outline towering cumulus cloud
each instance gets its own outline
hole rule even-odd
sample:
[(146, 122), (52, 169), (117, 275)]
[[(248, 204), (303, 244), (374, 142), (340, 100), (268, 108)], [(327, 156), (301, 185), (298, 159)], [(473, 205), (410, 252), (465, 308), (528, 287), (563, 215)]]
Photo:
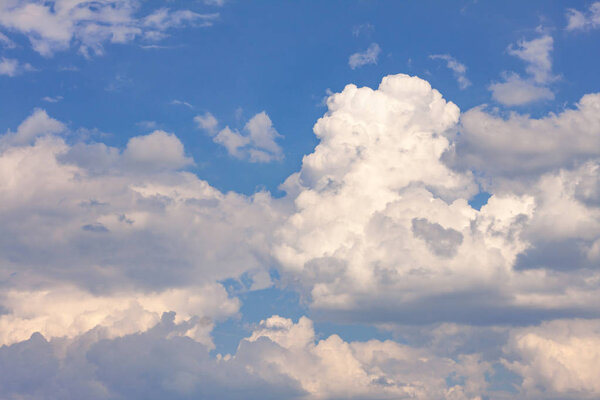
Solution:
[[(485, 323), (498, 320), (506, 307), (516, 308), (525, 307), (511, 294), (514, 290), (512, 265), (517, 254), (528, 246), (519, 237), (521, 227), (531, 215), (534, 204), (530, 197), (507, 196), (495, 197), (478, 213), (466, 201), (478, 191), (470, 172), (456, 173), (442, 162), (442, 155), (451, 148), (447, 133), (456, 127), (460, 112), (453, 103), (447, 102), (427, 82), (415, 77), (397, 75), (384, 78), (377, 90), (350, 85), (328, 100), (329, 112), (315, 124), (315, 132), (321, 140), (314, 153), (305, 157), (301, 171), (286, 181), (288, 191), (297, 193), (294, 212), (278, 232), (274, 252), (285, 270), (298, 276), (310, 294), (313, 307), (327, 311), (337, 318), (363, 319), (372, 322), (392, 321), (426, 323), (443, 320), (476, 323)], [(520, 276), (514, 283), (527, 285)]]
[[(350, 85), (328, 98), (328, 112), (313, 126), (320, 143), (303, 160), (301, 169), (285, 180), (283, 199), (262, 191), (250, 196), (219, 191), (185, 169), (196, 164), (175, 134), (161, 131), (131, 138), (123, 149), (77, 139), (68, 126), (39, 110), (0, 137), (0, 370), (0, 393), (7, 399), (87, 398), (92, 399), (283, 399), (372, 399), (597, 398), (600, 394), (597, 377), (600, 310), (600, 208), (598, 95), (586, 95), (575, 109), (537, 119), (513, 114), (506, 120), (479, 107), (464, 114), (423, 79), (400, 74), (385, 77), (377, 89)], [(223, 280), (250, 280), (249, 291), (270, 287), (275, 276), (281, 289), (298, 291), (311, 316), (293, 320), (276, 314), (253, 324), (233, 354), (211, 354), (215, 323), (237, 316), (243, 303), (224, 287)], [(312, 321), (357, 324), (385, 330), (394, 340), (353, 341), (339, 334), (323, 335)], [(483, 188), (492, 192), (487, 204), (476, 210), (468, 203)], [(208, 114), (195, 120), (207, 131), (217, 132), (217, 120)], [(276, 131), (269, 131), (264, 143), (273, 143)], [(542, 140), (550, 156), (532, 144)], [(270, 119), (264, 115), (262, 127), (272, 129)]]

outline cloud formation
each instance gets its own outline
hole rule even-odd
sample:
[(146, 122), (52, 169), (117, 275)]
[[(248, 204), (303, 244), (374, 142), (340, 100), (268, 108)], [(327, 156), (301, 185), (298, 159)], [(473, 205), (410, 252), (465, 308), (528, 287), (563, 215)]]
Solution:
[(567, 17), (567, 25), (566, 29), (570, 31), (582, 31), (594, 29), (600, 27), (600, 2), (593, 2), (589, 7), (588, 12), (583, 12), (572, 8), (567, 10), (566, 19)]
[(552, 62), (550, 56), (553, 49), (553, 38), (547, 34), (540, 37), (529, 41), (523, 40), (519, 41), (516, 46), (512, 45), (508, 47), (508, 53), (521, 59), (527, 63), (526, 70), (530, 77), (524, 78), (515, 73), (506, 73), (504, 77), (504, 82), (497, 82), (490, 84), (489, 89), (492, 93), (492, 98), (502, 104), (510, 106), (517, 106), (537, 101), (554, 99), (554, 93), (546, 86), (557, 78), (552, 73)]
[[(327, 99), (328, 110), (313, 127), (319, 143), (281, 187), (287, 195), (277, 199), (263, 191), (248, 197), (234, 192), (223, 193), (184, 169), (194, 162), (176, 135), (160, 130), (130, 138), (124, 149), (82, 140), (62, 122), (38, 108), (18, 126), (0, 135), (0, 341), (0, 390), (11, 398), (133, 398), (411, 398), (426, 399), (537, 398), (549, 395), (559, 398), (594, 398), (600, 390), (591, 372), (597, 361), (600, 282), (600, 145), (599, 94), (584, 95), (574, 108), (539, 118), (514, 113), (504, 117), (481, 107), (462, 112), (422, 79), (401, 74), (384, 77), (377, 89), (349, 85)], [(308, 316), (293, 320), (274, 315), (251, 327), (234, 354), (211, 355), (215, 323), (237, 315), (242, 303), (225, 290), (222, 281), (248, 279), (250, 291), (274, 285), (268, 271), (277, 268), (277, 285), (299, 292), (313, 319), (375, 326), (393, 333), (395, 340), (352, 341), (334, 334), (320, 337)], [(195, 117), (196, 124), (231, 153), (252, 161), (252, 149), (273, 156), (280, 150), (271, 119), (263, 111), (247, 121), (242, 132), (222, 128), (210, 113)], [(467, 202), (483, 188), (492, 195), (478, 211)], [(541, 61), (530, 70), (532, 78), (549, 71)], [(503, 375), (513, 378), (500, 389), (492, 382)]]
[(275, 129), (271, 120), (265, 111), (257, 114), (248, 121), (243, 128), (244, 134), (232, 129), (228, 126), (217, 132), (218, 126), (218, 121), (212, 114), (208, 112), (203, 115), (198, 115), (194, 119), (198, 127), (213, 137), (213, 142), (223, 146), (231, 156), (253, 162), (265, 163), (283, 159), (284, 155), (282, 149), (276, 141), (283, 137)]
[(466, 76), (466, 66), (458, 61), (450, 55), (446, 54), (438, 54), (436, 55), (430, 55), (430, 59), (438, 59), (446, 61), (447, 68), (453, 71), (455, 77), (459, 85), (459, 89), (465, 89), (472, 84)]
[(381, 51), (381, 49), (377, 43), (373, 43), (363, 52), (358, 52), (351, 55), (348, 60), (348, 65), (353, 69), (359, 68), (365, 65), (372, 64), (377, 64), (378, 57)]
[(0, 75), (5, 75), (10, 77), (14, 77), (22, 73), (27, 71), (31, 71), (36, 70), (28, 63), (22, 63), (15, 59), (5, 58), (0, 59)]
[(90, 2), (83, 0), (55, 0), (47, 2), (40, 2), (28, 0), (12, 0), (3, 2), (0, 6), (0, 27), (26, 35), (35, 51), (46, 57), (52, 56), (55, 52), (67, 50), (74, 45), (82, 55), (102, 54), (104, 43), (127, 43), (139, 36), (152, 41), (164, 38), (169, 29), (182, 27), (187, 25), (210, 26), (219, 14), (202, 14), (187, 10), (172, 10), (161, 8), (142, 18), (137, 17), (139, 2), (131, 0), (111, 0), (100, 2)]

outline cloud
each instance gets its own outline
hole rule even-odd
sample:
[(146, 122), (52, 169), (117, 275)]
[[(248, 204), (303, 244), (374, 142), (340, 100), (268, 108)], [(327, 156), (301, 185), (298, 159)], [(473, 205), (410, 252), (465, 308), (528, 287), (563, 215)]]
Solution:
[[(487, 398), (597, 398), (597, 386), (587, 371), (597, 363), (597, 353), (579, 349), (597, 345), (600, 292), (600, 213), (599, 94), (584, 95), (575, 108), (537, 118), (513, 113), (501, 116), (481, 106), (463, 113), (423, 79), (400, 74), (385, 77), (376, 89), (351, 85), (327, 98), (327, 111), (313, 126), (319, 143), (283, 185), (284, 198), (260, 191), (250, 196), (220, 191), (184, 168), (193, 161), (176, 135), (162, 131), (131, 137), (123, 149), (85, 140), (42, 110), (36, 110), (17, 127), (0, 135), (0, 340), (6, 345), (0, 349), (0, 390), (11, 398), (312, 398), (375, 398), (468, 399)], [(319, 321), (360, 324), (390, 331), (395, 340), (352, 341), (345, 337), (319, 334), (306, 316), (294, 321), (276, 315), (252, 326), (234, 354), (211, 356), (215, 324), (243, 311), (240, 300), (227, 293), (221, 281), (250, 279), (249, 290), (272, 286), (269, 269), (276, 269), (281, 289), (297, 291), (312, 317)], [(264, 111), (246, 123), (242, 133), (227, 127), (220, 129), (217, 119), (208, 113), (195, 117), (197, 126), (242, 158), (252, 160), (254, 150), (276, 155), (278, 134)], [(467, 202), (483, 188), (491, 194), (487, 204), (476, 210)]]
[(63, 100), (63, 96), (56, 96), (54, 97), (46, 96), (42, 98), (43, 101), (51, 103), (56, 103), (62, 100)]
[(16, 44), (11, 39), (1, 32), (0, 33), (0, 45), (1, 45), (6, 48), (11, 49), (15, 48), (16, 46)]
[(568, 9), (566, 14), (567, 22), (566, 30), (571, 31), (596, 29), (596, 28), (600, 27), (600, 2), (593, 2), (589, 7), (588, 11), (584, 13), (575, 9)]
[(505, 350), (509, 359), (503, 360), (506, 366), (523, 377), (523, 382), (520, 388), (521, 394), (529, 398), (549, 397), (572, 398), (593, 398), (600, 395), (600, 385), (593, 371), (600, 360), (600, 320), (558, 320), (543, 324), (538, 327), (520, 329), (511, 332), (510, 338)]
[(210, 357), (206, 346), (185, 335), (201, 323), (198, 319), (176, 321), (174, 313), (165, 313), (154, 327), (142, 333), (112, 338), (100, 327), (70, 339), (54, 339), (49, 341), (37, 333), (23, 342), (0, 348), (0, 364), (6, 372), (0, 378), (0, 389), (9, 396), (39, 399), (54, 396), (73, 398), (82, 393), (93, 399), (127, 398), (132, 399), (187, 398), (252, 399), (309, 398), (329, 399), (340, 398), (370, 398), (387, 399), (408, 397), (422, 399), (437, 398), (449, 400), (475, 398), (486, 389), (485, 374), (491, 367), (476, 356), (463, 356), (456, 360), (437, 356), (422, 348), (415, 348), (390, 341), (346, 342), (336, 335), (318, 340), (311, 320), (303, 316), (297, 323), (276, 315), (261, 322), (248, 338), (241, 341), (235, 355)]
[(194, 117), (194, 122), (196, 122), (197, 126), (201, 129), (212, 135), (216, 133), (218, 125), (218, 121), (211, 113), (207, 112), (203, 115), (199, 115)]
[(225, 147), (230, 155), (236, 158), (245, 159), (251, 162), (258, 162), (263, 163), (284, 159), (283, 151), (276, 141), (282, 137), (275, 129), (269, 116), (264, 111), (257, 114), (248, 121), (244, 127), (245, 135), (236, 130), (233, 130), (227, 126), (217, 132), (218, 122), (214, 116), (208, 112), (203, 115), (198, 115), (194, 119), (198, 127), (206, 132), (213, 137), (214, 142)]
[(554, 93), (546, 87), (540, 86), (523, 79), (519, 76), (515, 74), (511, 74), (506, 77), (504, 82), (498, 82), (490, 84), (488, 88), (492, 93), (492, 98), (499, 103), (509, 106), (516, 106), (544, 100), (550, 100), (554, 99)]
[(127, 162), (137, 165), (143, 168), (179, 169), (193, 164), (193, 160), (184, 155), (183, 145), (175, 135), (162, 131), (158, 130), (148, 135), (131, 138), (128, 142), (123, 154)]
[(438, 59), (446, 61), (448, 68), (453, 71), (454, 75), (457, 80), (460, 89), (465, 89), (471, 85), (471, 83), (466, 77), (466, 67), (464, 64), (460, 63), (454, 58), (446, 54), (440, 55), (430, 55), (429, 57), (432, 59)]
[(355, 53), (350, 56), (348, 61), (348, 65), (353, 69), (359, 68), (365, 65), (372, 64), (377, 64), (377, 60), (380, 53), (381, 49), (377, 43), (372, 43), (363, 53), (359, 52)]
[(191, 109), (195, 108), (193, 106), (193, 105), (187, 102), (175, 99), (176, 100), (172, 100), (170, 104), (175, 105), (182, 105)]
[(0, 151), (2, 147), (19, 145), (30, 144), (38, 137), (44, 135), (54, 135), (65, 131), (66, 127), (63, 123), (48, 116), (47, 112), (42, 109), (35, 109), (33, 113), (22, 122), (18, 127), (16, 132), (8, 131), (2, 136), (0, 138)]
[(461, 117), (460, 134), (457, 138), (455, 154), (450, 155), (453, 163), (464, 168), (477, 171), (488, 177), (509, 177), (538, 175), (545, 172), (581, 164), (600, 156), (600, 147), (598, 143), (598, 132), (600, 128), (600, 94), (590, 94), (582, 97), (573, 109), (568, 109), (557, 115), (552, 113), (538, 119), (512, 112), (506, 119), (482, 107), (476, 107), (464, 113)]
[(33, 71), (34, 69), (30, 64), (26, 63), (21, 63), (15, 59), (2, 58), (0, 62), (0, 75), (5, 75), (10, 77), (14, 77), (26, 71)]
[(57, 0), (42, 3), (26, 0), (4, 2), (0, 9), (0, 25), (7, 29), (21, 33), (27, 36), (34, 50), (44, 56), (52, 56), (55, 52), (67, 50), (72, 46), (77, 47), (80, 53), (87, 57), (93, 54), (102, 54), (104, 43), (125, 43), (133, 41), (137, 37), (144, 37), (149, 40), (159, 40), (165, 37), (167, 30), (189, 25), (198, 26), (210, 26), (218, 14), (201, 14), (188, 10), (171, 10), (162, 8), (141, 19), (135, 17), (139, 7), (138, 2), (130, 0), (111, 0), (99, 3), (92, 3), (82, 0), (69, 1)]
[[(266, 233), (272, 230), (280, 214), (267, 193), (258, 193), (249, 197), (233, 193), (223, 194), (195, 176), (179, 169), (192, 163), (179, 140), (172, 134), (161, 131), (131, 138), (123, 150), (98, 143), (85, 143), (73, 138), (73, 144), (67, 144), (61, 135), (66, 131), (65, 125), (49, 117), (45, 111), (37, 110), (14, 131), (9, 131), (0, 137), (0, 221), (4, 233), (0, 240), (0, 276), (6, 289), (0, 302), (7, 311), (0, 316), (4, 324), (2, 332), (20, 340), (38, 330), (52, 336), (69, 335), (93, 328), (94, 324), (110, 326), (120, 320), (118, 316), (129, 310), (141, 319), (131, 326), (145, 326), (164, 310), (190, 315), (209, 316), (223, 305), (227, 312), (212, 315), (229, 315), (233, 312), (222, 288), (217, 282), (224, 279), (237, 279), (244, 273), (254, 276), (271, 264)], [(217, 299), (214, 311), (189, 303), (195, 295)]]
[(526, 104), (537, 101), (554, 99), (554, 93), (546, 86), (558, 78), (552, 74), (552, 62), (550, 56), (553, 49), (553, 38), (547, 34), (529, 41), (522, 40), (517, 43), (517, 46), (512, 45), (508, 47), (508, 53), (521, 59), (527, 63), (526, 71), (529, 75), (529, 78), (524, 78), (515, 73), (507, 73), (504, 78), (504, 82), (495, 82), (489, 85), (488, 89), (492, 92), (492, 98), (503, 105), (514, 106)]
[[(288, 279), (299, 283), (313, 310), (323, 317), (341, 321), (362, 321), (366, 323), (401, 322), (407, 324), (426, 324), (440, 321), (482, 325), (503, 323), (515, 325), (533, 323), (549, 318), (595, 315), (587, 300), (600, 295), (599, 288), (566, 278), (579, 267), (575, 258), (564, 260), (561, 269), (515, 267), (520, 254), (550, 241), (582, 240), (584, 245), (579, 250), (584, 258), (594, 254), (594, 243), (600, 237), (599, 210), (578, 203), (572, 183), (581, 172), (558, 172), (550, 167), (567, 166), (572, 157), (599, 147), (590, 143), (595, 140), (596, 94), (583, 98), (578, 109), (541, 121), (513, 118), (556, 141), (551, 146), (561, 147), (562, 134), (578, 137), (564, 153), (554, 154), (552, 149), (546, 149), (542, 140), (525, 140), (523, 132), (482, 124), (491, 140), (506, 141), (507, 152), (497, 145), (490, 145), (488, 155), (480, 148), (464, 155), (478, 154), (494, 169), (496, 161), (507, 167), (521, 161), (510, 159), (510, 146), (531, 146), (524, 160), (538, 154), (542, 164), (534, 182), (490, 188), (492, 195), (487, 204), (478, 211), (470, 207), (466, 201), (478, 191), (475, 177), (469, 169), (457, 171), (448, 167), (446, 155), (454, 147), (448, 138), (465, 139), (454, 134), (460, 111), (426, 82), (415, 77), (397, 75), (385, 77), (377, 90), (350, 85), (328, 99), (329, 110), (315, 125), (314, 130), (320, 142), (313, 153), (304, 157), (300, 172), (291, 176), (283, 187), (294, 200), (295, 209), (275, 234), (274, 254)], [(568, 288), (570, 296), (556, 296), (556, 292)], [(568, 218), (561, 210), (570, 209)]]

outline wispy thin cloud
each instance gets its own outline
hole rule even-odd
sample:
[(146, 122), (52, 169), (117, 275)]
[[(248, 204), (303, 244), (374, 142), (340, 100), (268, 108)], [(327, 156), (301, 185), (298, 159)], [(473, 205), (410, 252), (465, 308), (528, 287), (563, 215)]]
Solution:
[(465, 89), (471, 85), (470, 80), (466, 77), (466, 73), (467, 67), (463, 64), (459, 62), (453, 57), (447, 54), (437, 54), (433, 55), (430, 55), (430, 58), (436, 60), (441, 60), (446, 61), (446, 65), (448, 69), (452, 70), (455, 77), (459, 85), (460, 89)]
[(359, 68), (365, 65), (372, 64), (377, 64), (378, 57), (381, 51), (380, 46), (376, 43), (372, 43), (365, 51), (352, 54), (349, 58), (348, 63), (352, 70), (353, 69)]

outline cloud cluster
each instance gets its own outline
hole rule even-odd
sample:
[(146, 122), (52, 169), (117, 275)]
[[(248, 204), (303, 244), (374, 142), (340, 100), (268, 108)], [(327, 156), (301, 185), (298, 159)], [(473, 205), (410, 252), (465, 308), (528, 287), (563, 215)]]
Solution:
[(8, 0), (0, 4), (0, 25), (6, 29), (26, 35), (35, 51), (45, 56), (50, 56), (58, 51), (62, 51), (74, 46), (85, 56), (102, 53), (104, 43), (127, 43), (139, 36), (152, 41), (164, 38), (169, 29), (182, 27), (187, 25), (210, 26), (219, 14), (202, 14), (187, 10), (170, 10), (166, 8), (159, 9), (144, 17), (138, 17), (139, 2), (132, 0), (111, 0), (99, 2), (91, 2), (83, 0), (56, 0), (45, 2), (26, 0)]
[(566, 29), (570, 31), (577, 31), (595, 29), (600, 27), (600, 2), (593, 2), (589, 7), (588, 11), (585, 13), (575, 9), (568, 9), (566, 17), (567, 17), (567, 25)]
[[(38, 108), (14, 131), (7, 131), (0, 139), (0, 221), (3, 233), (0, 238), (1, 336), (2, 343), (24, 340), (36, 330), (52, 337), (69, 336), (82, 333), (98, 325), (115, 332), (129, 333), (147, 329), (155, 323), (162, 312), (173, 311), (186, 318), (197, 317), (217, 319), (237, 313), (238, 301), (229, 298), (218, 281), (246, 274), (252, 276), (268, 268), (270, 256), (266, 235), (277, 221), (279, 213), (266, 192), (247, 197), (233, 193), (223, 194), (195, 176), (180, 169), (194, 162), (184, 154), (183, 144), (172, 134), (161, 131), (131, 138), (123, 150), (96, 143), (76, 142), (68, 145), (63, 136), (68, 133), (68, 127)], [(208, 344), (208, 329), (197, 334)]]
[[(591, 371), (598, 361), (600, 279), (600, 96), (589, 93), (573, 108), (537, 119), (515, 113), (503, 118), (481, 107), (463, 113), (423, 79), (400, 74), (385, 77), (377, 89), (350, 85), (327, 99), (328, 111), (313, 127), (320, 142), (282, 186), (287, 195), (277, 200), (264, 191), (251, 196), (220, 192), (184, 169), (194, 162), (175, 135), (161, 130), (131, 138), (123, 149), (78, 140), (67, 125), (38, 110), (0, 137), (0, 338), (5, 347), (0, 348), (0, 390), (10, 398), (118, 398), (416, 398), (423, 399), (540, 398), (594, 398), (600, 391)], [(320, 338), (308, 317), (295, 322), (277, 315), (260, 322), (232, 355), (210, 356), (212, 327), (240, 311), (240, 301), (227, 293), (220, 281), (247, 277), (257, 283), (251, 290), (271, 285), (268, 269), (277, 268), (281, 285), (299, 292), (314, 318), (327, 321), (367, 324), (391, 331), (398, 340), (347, 341), (336, 335)], [(233, 155), (256, 162), (282, 155), (271, 120), (263, 111), (247, 122), (242, 133), (224, 127), (209, 113), (195, 117), (195, 122)], [(479, 211), (467, 202), (483, 188), (492, 195)], [(530, 62), (531, 78), (549, 73), (543, 61)], [(532, 46), (522, 45), (522, 57), (536, 59)], [(504, 375), (513, 378), (500, 389), (493, 382)]]
[(524, 40), (518, 41), (517, 46), (511, 45), (508, 49), (508, 53), (521, 59), (527, 64), (526, 71), (530, 77), (524, 78), (513, 72), (505, 74), (504, 82), (497, 82), (490, 84), (489, 89), (492, 93), (493, 99), (504, 105), (515, 106), (542, 100), (549, 100), (554, 98), (554, 93), (546, 86), (557, 78), (552, 73), (552, 62), (550, 56), (553, 49), (553, 38), (548, 35), (543, 35), (538, 38), (528, 41)]
[(433, 355), (427, 349), (413, 348), (390, 341), (346, 342), (336, 335), (318, 340), (310, 319), (302, 318), (297, 322), (276, 316), (261, 322), (248, 338), (241, 341), (235, 355), (210, 357), (206, 346), (187, 337), (186, 333), (201, 322), (192, 319), (175, 322), (173, 313), (165, 313), (159, 323), (147, 332), (112, 338), (100, 327), (74, 338), (47, 340), (37, 333), (20, 343), (0, 349), (0, 367), (5, 372), (0, 378), (0, 388), (9, 399), (24, 395), (31, 399), (76, 398), (82, 394), (91, 399), (115, 399), (214, 398), (233, 399), (298, 398), (302, 399), (359, 398), (395, 399), (400, 398), (478, 399), (477, 394), (486, 386), (485, 375), (490, 366), (475, 356), (466, 356), (456, 360)]
[(202, 115), (198, 115), (194, 119), (198, 127), (203, 130), (211, 136), (214, 142), (225, 147), (228, 153), (232, 156), (239, 159), (243, 159), (253, 162), (265, 163), (273, 161), (280, 160), (284, 158), (283, 150), (276, 141), (283, 137), (275, 129), (271, 120), (265, 111), (257, 114), (248, 121), (243, 128), (244, 134), (232, 129), (228, 126), (218, 131), (218, 121), (212, 114), (208, 112)]

